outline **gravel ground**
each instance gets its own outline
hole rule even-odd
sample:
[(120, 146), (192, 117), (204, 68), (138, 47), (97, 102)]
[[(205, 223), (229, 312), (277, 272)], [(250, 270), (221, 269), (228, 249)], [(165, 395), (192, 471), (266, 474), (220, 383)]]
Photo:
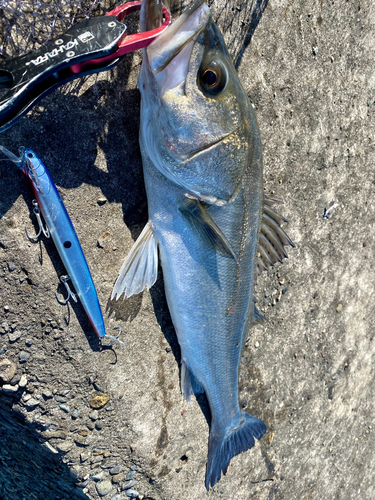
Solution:
[(121, 326), (125, 347), (101, 348), (79, 303), (61, 307), (53, 295), (65, 292), (57, 278), (65, 272), (52, 241), (44, 239), (34, 245), (26, 238), (25, 227), (33, 231), (32, 194), (26, 179), (8, 162), (0, 162), (0, 496), (3, 500), (97, 498), (117, 500), (131, 497), (158, 500), (241, 499), (274, 500), (374, 500), (374, 413), (374, 227), (375, 80), (373, 76), (375, 35), (375, 7), (372, 1), (263, 0), (224, 4), (219, 0), (214, 5), (214, 17), (223, 30), (244, 87), (256, 109), (263, 143), (266, 192), (285, 202), (280, 211), (290, 220), (286, 230), (296, 244), (287, 261), (261, 277), (257, 287), (258, 304), (268, 319), (250, 330), (240, 369), (240, 404), (265, 421), (269, 431), (253, 449), (233, 459), (227, 475), (207, 493), (204, 487), (208, 437), (207, 405), (203, 397), (187, 405), (179, 390), (179, 349), (164, 297), (162, 276), (151, 290), (126, 301), (110, 302), (109, 297), (121, 263), (148, 219), (138, 143), (140, 97), (136, 83), (142, 56), (139, 52), (128, 55), (116, 69), (66, 85), (43, 100), (27, 116), (0, 137), (0, 143), (15, 153), (21, 145), (33, 148), (44, 161), (62, 195), (80, 239), (98, 291), (108, 333), (116, 334), (115, 326)]

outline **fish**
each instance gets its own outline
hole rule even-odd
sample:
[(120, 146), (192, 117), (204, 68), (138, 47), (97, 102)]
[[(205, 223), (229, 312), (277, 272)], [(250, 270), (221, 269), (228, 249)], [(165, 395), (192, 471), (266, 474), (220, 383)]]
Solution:
[[(84, 254), (76, 232), (69, 215), (53, 180), (45, 165), (35, 152), (29, 148), (20, 147), (20, 156), (18, 157), (0, 144), (0, 150), (23, 172), (30, 182), (36, 199), (33, 201), (34, 209), (40, 228), (38, 235), (32, 239), (37, 238), (42, 232), (47, 237), (51, 237), (56, 247), (64, 266), (68, 272), (68, 276), (61, 277), (61, 281), (65, 284), (69, 294), (67, 299), (63, 302), (56, 296), (59, 302), (65, 303), (71, 296), (76, 303), (78, 297), (95, 332), (100, 339), (108, 338), (121, 343), (117, 338), (106, 334), (102, 312), (93, 280)], [(68, 278), (72, 281), (76, 294), (71, 291), (67, 283)], [(40, 214), (42, 214), (46, 224), (44, 228)]]
[[(167, 303), (181, 350), (181, 392), (189, 403), (193, 394), (205, 393), (211, 413), (205, 486), (208, 491), (227, 471), (231, 458), (251, 448), (267, 431), (263, 421), (240, 408), (238, 398), (238, 377), (240, 356), (250, 327), (264, 317), (255, 304), (254, 294), (257, 276), (264, 270), (287, 257), (285, 246), (294, 245), (280, 225), (287, 220), (275, 210), (275, 201), (265, 196), (263, 190), (262, 151), (259, 130), (253, 108), (240, 82), (219, 29), (213, 21), (209, 7), (201, 0), (190, 7), (161, 35), (143, 51), (143, 60), (138, 81), (141, 97), (140, 145), (148, 205), (149, 220), (124, 261), (113, 289), (112, 298), (128, 297), (149, 288), (156, 282), (160, 258)], [(150, 28), (150, 20), (145, 24), (147, 5), (155, 0), (146, 0), (141, 18), (144, 27)]]

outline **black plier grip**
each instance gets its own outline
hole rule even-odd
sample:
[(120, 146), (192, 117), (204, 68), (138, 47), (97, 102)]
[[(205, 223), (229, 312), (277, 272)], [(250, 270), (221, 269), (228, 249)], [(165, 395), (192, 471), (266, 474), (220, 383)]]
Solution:
[(0, 132), (9, 128), (45, 95), (66, 82), (93, 73), (112, 69), (121, 59), (127, 53), (147, 45), (171, 23), (170, 12), (163, 6), (164, 20), (163, 25), (152, 31), (125, 36), (126, 32), (126, 25), (120, 22), (127, 15), (141, 8), (141, 0), (124, 4), (105, 15), (84, 20), (74, 25), (56, 40), (46, 43), (38, 50), (16, 58), (4, 61), (0, 65), (0, 88), (9, 89), (0, 99)]

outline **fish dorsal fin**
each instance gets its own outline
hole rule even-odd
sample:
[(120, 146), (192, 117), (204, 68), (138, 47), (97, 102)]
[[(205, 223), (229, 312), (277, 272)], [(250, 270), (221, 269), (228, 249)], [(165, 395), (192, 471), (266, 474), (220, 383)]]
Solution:
[(119, 275), (112, 291), (111, 300), (115, 297), (117, 301), (123, 292), (126, 298), (141, 292), (146, 288), (150, 289), (157, 279), (158, 265), (158, 256), (157, 241), (153, 233), (150, 222), (148, 222), (133, 246), (125, 260), (120, 270)]
[(234, 258), (238, 263), (238, 259), (231, 245), (223, 233), (207, 210), (198, 200), (194, 199), (186, 198), (184, 202), (180, 205), (179, 209), (182, 215), (187, 219), (188, 219), (192, 226), (205, 242), (216, 248), (221, 253), (229, 257)]
[(263, 271), (274, 265), (277, 261), (282, 262), (283, 259), (288, 257), (284, 247), (288, 245), (294, 247), (294, 244), (282, 228), (280, 224), (288, 221), (273, 208), (273, 205), (280, 202), (271, 199), (265, 196), (262, 218), (255, 263), (258, 276)]
[(191, 395), (196, 394), (204, 393), (204, 389), (198, 382), (187, 366), (185, 358), (183, 358), (181, 362), (181, 391), (187, 402), (190, 403), (191, 399)]

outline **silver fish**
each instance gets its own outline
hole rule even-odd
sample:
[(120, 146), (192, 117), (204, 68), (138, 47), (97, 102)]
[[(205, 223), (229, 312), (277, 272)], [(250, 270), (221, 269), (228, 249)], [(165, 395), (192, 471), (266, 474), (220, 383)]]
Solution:
[[(152, 286), (157, 276), (159, 250), (168, 305), (181, 349), (181, 390), (187, 401), (195, 393), (205, 392), (210, 406), (211, 419), (206, 476), (206, 489), (215, 484), (226, 471), (232, 457), (253, 447), (255, 438), (260, 439), (266, 430), (264, 422), (238, 408), (238, 375), (240, 355), (250, 325), (261, 317), (253, 298), (256, 275), (287, 256), (283, 246), (293, 244), (279, 224), (286, 220), (273, 209), (273, 202), (263, 195), (261, 142), (257, 123), (250, 103), (240, 83), (220, 32), (212, 20), (209, 7), (200, 0), (189, 9), (144, 51), (139, 86), (142, 95), (140, 142), (148, 203), (149, 221), (124, 262), (111, 297), (130, 296)], [(144, 4), (142, 24), (151, 29)]]

